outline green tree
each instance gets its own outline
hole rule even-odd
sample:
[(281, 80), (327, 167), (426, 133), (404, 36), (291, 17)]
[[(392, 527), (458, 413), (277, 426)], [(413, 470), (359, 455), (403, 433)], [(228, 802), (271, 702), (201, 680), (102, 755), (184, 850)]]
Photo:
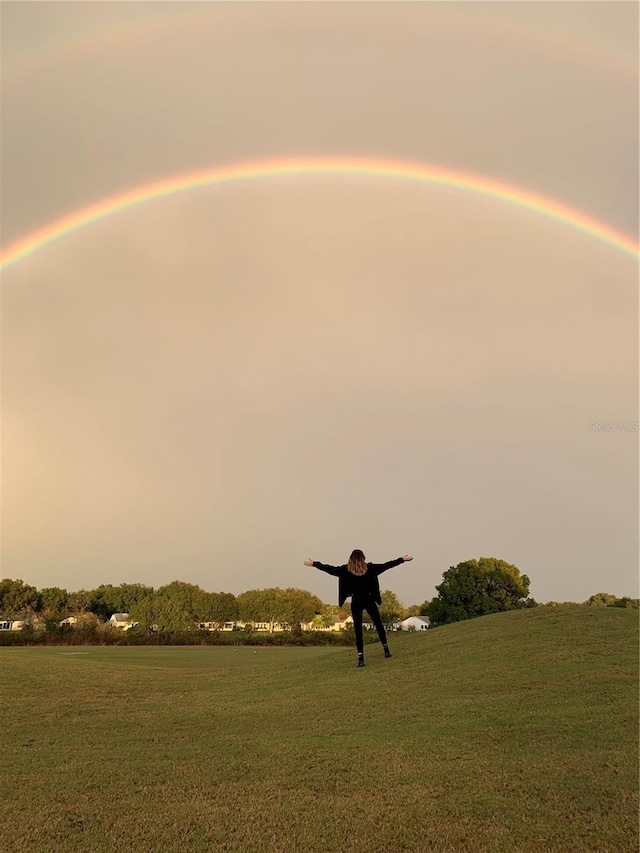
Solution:
[(8, 618), (29, 616), (40, 610), (40, 598), (37, 588), (24, 583), (22, 579), (3, 579), (0, 583), (0, 615)]
[(268, 622), (271, 633), (276, 622), (290, 628), (294, 625), (311, 621), (315, 614), (322, 611), (323, 603), (319, 598), (308, 591), (294, 588), (282, 589), (278, 587), (245, 591), (237, 597), (237, 604), (240, 619), (246, 622)]
[(630, 609), (639, 609), (640, 602), (639, 599), (635, 599), (625, 596), (621, 598), (616, 598), (613, 605), (614, 607)]
[(419, 607), (419, 611), (417, 615), (426, 616), (430, 616), (430, 609), (432, 601), (430, 599), (426, 599)]
[(315, 614), (311, 622), (312, 626), (316, 629), (320, 630), (324, 630), (332, 627), (333, 623), (333, 617), (327, 614), (318, 613), (320, 614)]
[(260, 591), (259, 599), (261, 606), (261, 611), (263, 615), (261, 621), (265, 621), (269, 623), (269, 631), (273, 632), (276, 623), (281, 623), (286, 621), (286, 604), (284, 594), (284, 590), (280, 588), (268, 588)]
[(207, 622), (214, 622), (221, 628), (225, 622), (237, 621), (238, 617), (238, 604), (236, 598), (233, 594), (224, 592), (217, 593), (213, 592), (209, 593), (204, 593), (203, 606), (204, 608), (202, 621)]
[(57, 620), (61, 619), (68, 606), (69, 593), (64, 589), (57, 587), (42, 588), (39, 593), (40, 599), (40, 611), (45, 619)]
[(162, 613), (155, 592), (142, 600), (135, 603), (129, 612), (131, 620), (138, 623), (138, 629), (143, 631), (148, 630), (155, 626), (163, 627), (171, 627), (162, 622)]
[(308, 591), (296, 588), (288, 588), (283, 591), (282, 600), (281, 622), (291, 628), (311, 621), (315, 615), (322, 613), (323, 603), (319, 598)]
[(264, 608), (263, 603), (262, 590), (255, 589), (246, 591), (237, 596), (237, 602), (240, 621), (248, 622), (267, 621), (264, 617)]
[(351, 604), (350, 600), (346, 600), (343, 605), (338, 608), (338, 615), (339, 619), (343, 622), (352, 615), (351, 612)]
[(82, 589), (69, 593), (67, 603), (66, 613), (76, 615), (90, 611), (94, 595), (93, 591)]
[(246, 591), (237, 597), (240, 618), (244, 621), (269, 623), (269, 629), (272, 633), (275, 623), (285, 622), (287, 610), (284, 592), (281, 588), (266, 588)]
[(196, 623), (203, 621), (206, 614), (207, 603), (206, 594), (198, 585), (176, 580), (157, 590), (157, 598), (164, 604), (165, 612), (171, 616), (176, 628), (186, 628), (191, 627)]
[(468, 619), (483, 615), (536, 605), (533, 599), (528, 598), (530, 581), (526, 575), (522, 575), (516, 566), (496, 558), (482, 558), (463, 561), (443, 574), (443, 581), (436, 589), (439, 595), (431, 601), (428, 614), (434, 626)]
[(320, 619), (321, 626), (325, 628), (331, 628), (335, 623), (336, 619), (340, 620), (342, 618), (340, 615), (340, 609), (337, 605), (331, 604), (325, 604), (323, 603), (320, 614), (316, 618)]
[(380, 613), (382, 621), (385, 625), (390, 625), (400, 620), (403, 610), (403, 606), (394, 592), (390, 590), (384, 590), (381, 594), (381, 600)]
[(202, 621), (206, 621), (207, 605), (207, 594), (199, 586), (180, 581), (174, 581), (138, 600), (134, 600), (128, 611), (132, 619), (145, 628), (155, 625), (168, 630), (185, 630), (192, 627)]
[(601, 592), (590, 596), (587, 602), (588, 605), (597, 606), (613, 606), (616, 601), (616, 596), (608, 593)]
[(92, 592), (92, 598), (90, 606), (91, 611), (97, 614), (103, 621), (108, 621), (114, 613), (130, 613), (137, 603), (153, 594), (153, 588), (139, 583), (130, 584), (125, 583), (115, 586), (109, 584), (100, 586)]

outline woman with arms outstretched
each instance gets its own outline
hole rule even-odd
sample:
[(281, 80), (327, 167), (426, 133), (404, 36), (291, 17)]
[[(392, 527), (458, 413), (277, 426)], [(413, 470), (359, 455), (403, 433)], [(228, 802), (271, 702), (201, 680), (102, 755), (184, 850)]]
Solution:
[(382, 564), (367, 563), (363, 552), (357, 549), (352, 552), (347, 565), (332, 566), (308, 559), (303, 562), (307, 566), (312, 566), (339, 578), (339, 606), (343, 605), (347, 597), (351, 596), (351, 610), (353, 619), (358, 657), (357, 666), (364, 667), (362, 616), (364, 609), (368, 612), (377, 630), (380, 641), (383, 646), (385, 658), (391, 657), (387, 642), (385, 630), (377, 606), (382, 603), (378, 576), (383, 572), (404, 562), (412, 560), (412, 556), (406, 555)]

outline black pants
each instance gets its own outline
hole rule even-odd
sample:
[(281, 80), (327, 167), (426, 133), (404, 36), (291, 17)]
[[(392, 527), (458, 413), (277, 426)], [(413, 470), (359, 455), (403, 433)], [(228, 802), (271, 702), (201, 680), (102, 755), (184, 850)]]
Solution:
[(372, 597), (352, 597), (351, 610), (356, 638), (356, 644), (358, 653), (363, 654), (363, 611), (366, 610), (370, 616), (377, 630), (380, 641), (383, 645), (387, 643), (385, 631), (376, 602)]

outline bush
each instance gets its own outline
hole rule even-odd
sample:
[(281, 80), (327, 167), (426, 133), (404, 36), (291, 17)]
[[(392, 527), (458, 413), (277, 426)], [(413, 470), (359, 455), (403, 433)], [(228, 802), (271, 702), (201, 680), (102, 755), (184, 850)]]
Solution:
[[(344, 631), (336, 632), (344, 638), (342, 645), (355, 645), (356, 641), (355, 632), (354, 628), (350, 624)], [(364, 645), (372, 644), (378, 641), (377, 632), (375, 630), (368, 630), (363, 628), (363, 641)], [(316, 633), (323, 633), (321, 632), (313, 632)]]
[[(254, 646), (351, 646), (355, 644), (355, 634), (352, 628), (343, 632), (294, 630), (271, 633), (250, 631), (231, 631), (227, 632), (200, 630), (168, 631), (153, 631), (137, 626), (126, 631), (99, 623), (90, 623), (80, 626), (56, 625), (47, 630), (0, 631), (0, 646), (21, 646), (42, 645), (59, 646), (100, 645), (137, 646), (170, 646), (174, 645), (189, 646), (241, 645)], [(376, 642), (375, 632), (364, 631), (364, 643)]]

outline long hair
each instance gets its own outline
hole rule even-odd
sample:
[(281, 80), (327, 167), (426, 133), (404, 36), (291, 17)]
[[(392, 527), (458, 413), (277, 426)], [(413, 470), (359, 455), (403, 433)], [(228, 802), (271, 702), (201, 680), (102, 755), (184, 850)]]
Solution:
[(368, 567), (366, 562), (364, 553), (361, 550), (357, 549), (352, 552), (348, 561), (347, 568), (350, 573), (360, 576), (365, 574)]

